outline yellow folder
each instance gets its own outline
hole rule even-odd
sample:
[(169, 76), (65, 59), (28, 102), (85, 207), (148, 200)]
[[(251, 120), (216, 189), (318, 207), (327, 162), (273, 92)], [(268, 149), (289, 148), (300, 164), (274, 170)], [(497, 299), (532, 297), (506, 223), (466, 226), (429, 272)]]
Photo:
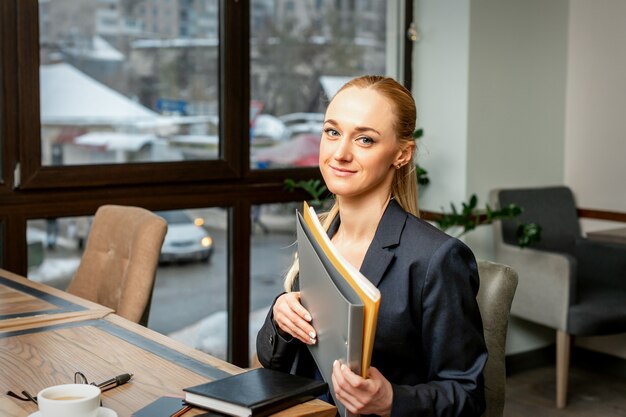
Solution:
[(348, 262), (341, 255), (331, 242), (326, 232), (323, 228), (314, 209), (304, 202), (303, 218), (306, 224), (334, 267), (338, 270), (344, 279), (348, 282), (358, 295), (362, 302), (364, 307), (363, 328), (363, 342), (361, 366), (361, 376), (366, 377), (370, 366), (374, 341), (375, 337), (378, 312), (381, 298), (380, 291), (373, 284)]

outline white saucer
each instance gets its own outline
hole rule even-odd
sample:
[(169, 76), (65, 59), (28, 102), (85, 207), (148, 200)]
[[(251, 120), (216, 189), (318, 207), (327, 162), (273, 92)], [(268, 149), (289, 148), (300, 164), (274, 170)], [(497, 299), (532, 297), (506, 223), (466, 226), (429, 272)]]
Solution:
[[(108, 408), (103, 407), (99, 407), (97, 415), (97, 417), (118, 417), (117, 413), (113, 410)], [(29, 417), (41, 417), (41, 415), (40, 411), (36, 411), (28, 416)]]

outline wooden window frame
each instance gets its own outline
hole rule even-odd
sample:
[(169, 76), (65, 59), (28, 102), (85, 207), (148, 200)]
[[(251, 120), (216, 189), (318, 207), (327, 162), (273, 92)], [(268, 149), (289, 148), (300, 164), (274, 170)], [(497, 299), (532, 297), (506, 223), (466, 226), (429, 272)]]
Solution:
[[(115, 185), (217, 180), (239, 178), (245, 175), (244, 168), (249, 158), (248, 127), (249, 97), (247, 85), (243, 79), (249, 68), (247, 31), (238, 24), (247, 14), (247, 2), (220, 1), (221, 22), (219, 54), (219, 79), (220, 121), (219, 125), (220, 149), (220, 159), (207, 161), (158, 162), (117, 164), (97, 164), (85, 166), (43, 166), (41, 160), (41, 133), (39, 90), (39, 38), (38, 21), (38, 0), (25, 0), (17, 3), (16, 20), (20, 30), (17, 42), (17, 61), (19, 68), (19, 97), (30, 98), (18, 102), (20, 142), (19, 156), (20, 164), (20, 174), (19, 188), (26, 189)], [(227, 71), (226, 68), (238, 68), (240, 71)], [(233, 94), (223, 94), (224, 91), (233, 91)], [(239, 51), (238, 55), (228, 51)]]
[[(228, 361), (240, 366), (248, 366), (248, 333), (250, 301), (250, 209), (252, 205), (301, 201), (309, 196), (301, 192), (290, 193), (283, 189), (284, 178), (302, 179), (321, 178), (317, 167), (273, 170), (251, 170), (249, 164), (249, 92), (250, 88), (249, 17), (250, 0), (220, 0), (220, 142), (222, 159), (214, 161), (186, 161), (115, 165), (63, 166), (42, 166), (40, 137), (38, 0), (1, 0), (0, 5), (0, 27), (4, 28), (0, 41), (0, 112), (0, 140), (2, 163), (0, 177), (0, 221), (3, 225), (1, 267), (23, 275), (27, 275), (27, 253), (26, 230), (28, 219), (92, 215), (101, 204), (118, 204), (135, 205), (154, 210), (211, 207), (229, 207), (228, 226), (227, 294), (228, 302)], [(404, 83), (410, 89), (411, 42), (404, 42)], [(406, 29), (412, 17), (412, 0), (407, 0), (405, 6)]]

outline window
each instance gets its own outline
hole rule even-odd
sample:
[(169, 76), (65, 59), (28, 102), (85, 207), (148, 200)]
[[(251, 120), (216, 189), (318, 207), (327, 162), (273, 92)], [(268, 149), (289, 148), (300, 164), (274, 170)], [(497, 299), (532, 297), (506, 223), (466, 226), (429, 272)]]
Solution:
[(71, 217), (40, 219), (28, 220), (27, 225), (27, 251), (28, 277), (35, 281), (45, 283), (61, 290), (65, 290), (68, 286), (78, 267), (91, 222), (91, 217), (82, 216), (80, 217)]
[(156, 212), (168, 221), (168, 229), (161, 255), (162, 260), (157, 272), (148, 325), (152, 329), (219, 358), (227, 360), (227, 324), (228, 320), (227, 295), (228, 210), (224, 208), (203, 208), (195, 209)]
[[(390, 74), (392, 70), (386, 67), (387, 57), (387, 35), (386, 18), (388, 11), (387, 2), (378, 1), (374, 12), (377, 24), (359, 25), (365, 17), (363, 11), (350, 9), (349, 13), (332, 8), (332, 3), (316, 2), (316, 7), (309, 9), (301, 2), (296, 13), (284, 13), (261, 7), (253, 7), (251, 16), (252, 22), (263, 22), (263, 25), (252, 24), (250, 59), (251, 95), (250, 160), (251, 167), (256, 169), (318, 166), (318, 148), (323, 122), (323, 113), (327, 103), (341, 85), (354, 76), (366, 74)], [(286, 11), (295, 6), (292, 1), (285, 4)], [(253, 4), (262, 2), (253, 0)]]
[[(321, 76), (349, 77), (372, 70), (397, 76), (402, 73), (377, 61), (399, 62), (398, 53), (406, 58), (411, 51), (395, 48), (406, 30), (398, 25), (398, 2), (372, 2), (376, 11), (383, 3), (385, 19), (374, 19), (367, 35), (355, 26), (355, 34), (332, 28), (323, 19), (352, 22), (357, 18), (334, 8), (334, 0), (320, 2), (321, 12), (316, 12), (314, 1), (294, 2), (294, 15), (287, 18), (277, 6), (285, 3), (264, 0), (242, 1), (194, 0), (174, 2), (119, 2), (113, 11), (95, 0), (83, 0), (81, 7), (66, 11), (67, 1), (5, 0), (0, 2), (0, 75), (3, 88), (0, 139), (4, 184), (0, 184), (0, 220), (6, 236), (0, 243), (0, 256), (6, 269), (63, 287), (80, 260), (79, 225), (104, 204), (134, 205), (160, 212), (177, 210), (205, 220), (204, 226), (215, 248), (210, 262), (167, 262), (159, 267), (156, 296), (162, 306), (177, 305), (171, 285), (194, 288), (188, 281), (197, 279), (201, 302), (189, 308), (195, 313), (177, 328), (166, 326), (165, 312), (153, 305), (149, 326), (170, 335), (210, 317), (220, 324), (219, 348), (229, 361), (247, 367), (253, 337), (250, 315), (268, 306), (270, 294), (280, 291), (284, 269), (289, 266), (295, 238), (277, 230), (268, 220), (280, 215), (289, 222), (289, 212), (308, 196), (303, 192), (288, 192), (283, 187), (284, 178), (303, 179), (319, 178), (314, 151), (307, 162), (258, 159), (261, 149), (276, 157), (279, 145), (299, 143), (293, 132), (308, 133), (318, 128), (324, 99)], [(89, 119), (85, 117), (57, 119), (43, 109), (48, 98), (56, 99), (75, 86), (71, 83), (50, 83), (40, 74), (56, 67), (126, 103), (125, 119)], [(82, 92), (73, 116), (89, 109), (98, 94)], [(65, 280), (48, 279), (55, 270), (48, 265), (57, 264)], [(171, 15), (153, 12), (153, 7), (175, 7)], [(178, 22), (182, 5), (193, 18)], [(303, 48), (315, 59), (312, 66), (297, 48)], [(329, 61), (330, 54), (346, 49), (337, 62)], [(261, 267), (271, 252), (280, 260)], [(398, 36), (380, 35), (397, 26)], [(101, 16), (111, 20), (109, 25), (97, 25)], [(51, 95), (48, 89), (55, 85), (61, 90)], [(216, 229), (211, 222), (219, 218), (222, 226)], [(270, 232), (264, 235), (263, 225), (270, 225)], [(411, 1), (403, 11), (410, 16)], [(360, 48), (346, 47), (350, 41)], [(301, 81), (302, 90), (293, 89)]]
[(297, 207), (301, 210), (301, 203), (284, 203), (282, 204), (270, 204), (256, 205), (252, 207), (252, 224), (250, 240), (251, 249), (250, 304), (250, 356), (255, 352), (255, 345), (256, 335), (263, 323), (271, 305), (276, 296), (283, 291), (283, 281), (286, 273), (292, 262), (296, 247), (296, 226), (294, 213)]
[[(96, 20), (98, 13), (92, 15), (89, 8), (78, 8), (71, 2), (41, 1), (39, 14), (47, 13), (48, 23), (40, 31), (41, 141), (42, 166), (53, 166), (138, 163), (195, 160), (213, 160), (219, 158), (219, 110), (218, 65), (219, 41), (213, 34), (201, 33), (191, 27), (194, 21), (177, 19), (170, 13), (156, 14), (161, 4), (154, 4), (155, 18), (161, 29), (148, 34), (138, 32), (135, 28), (147, 24), (142, 7), (121, 9), (101, 16), (96, 31), (80, 22)], [(202, 17), (212, 21), (218, 21), (218, 10), (214, 9)], [(182, 38), (172, 38), (171, 33), (180, 33)], [(124, 26), (127, 21), (137, 22), (131, 26)], [(188, 33), (197, 33), (197, 37), (188, 37)]]

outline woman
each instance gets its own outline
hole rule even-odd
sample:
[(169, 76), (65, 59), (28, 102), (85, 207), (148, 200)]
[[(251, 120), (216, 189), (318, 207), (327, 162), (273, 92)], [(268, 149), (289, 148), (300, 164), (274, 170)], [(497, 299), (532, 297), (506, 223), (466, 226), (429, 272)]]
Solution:
[[(475, 298), (479, 284), (476, 262), (472, 253), (465, 245), (418, 218), (416, 180), (412, 162), (415, 146), (412, 136), (415, 126), (415, 104), (408, 90), (390, 78), (366, 76), (351, 80), (335, 95), (327, 109), (320, 146), (319, 166), (328, 189), (336, 196), (336, 203), (323, 221), (329, 235), (339, 252), (381, 290), (381, 303), (370, 371), (367, 380), (335, 361), (332, 379), (336, 397), (351, 413), (401, 416), (481, 416), (485, 407), (482, 371), (487, 358), (481, 319)], [(300, 302), (300, 293), (296, 291), (298, 266), (296, 261), (288, 273), (285, 283), (286, 292), (277, 297), (257, 338), (257, 353), (263, 366), (312, 377), (320, 377), (306, 345), (317, 342), (313, 319)]]

